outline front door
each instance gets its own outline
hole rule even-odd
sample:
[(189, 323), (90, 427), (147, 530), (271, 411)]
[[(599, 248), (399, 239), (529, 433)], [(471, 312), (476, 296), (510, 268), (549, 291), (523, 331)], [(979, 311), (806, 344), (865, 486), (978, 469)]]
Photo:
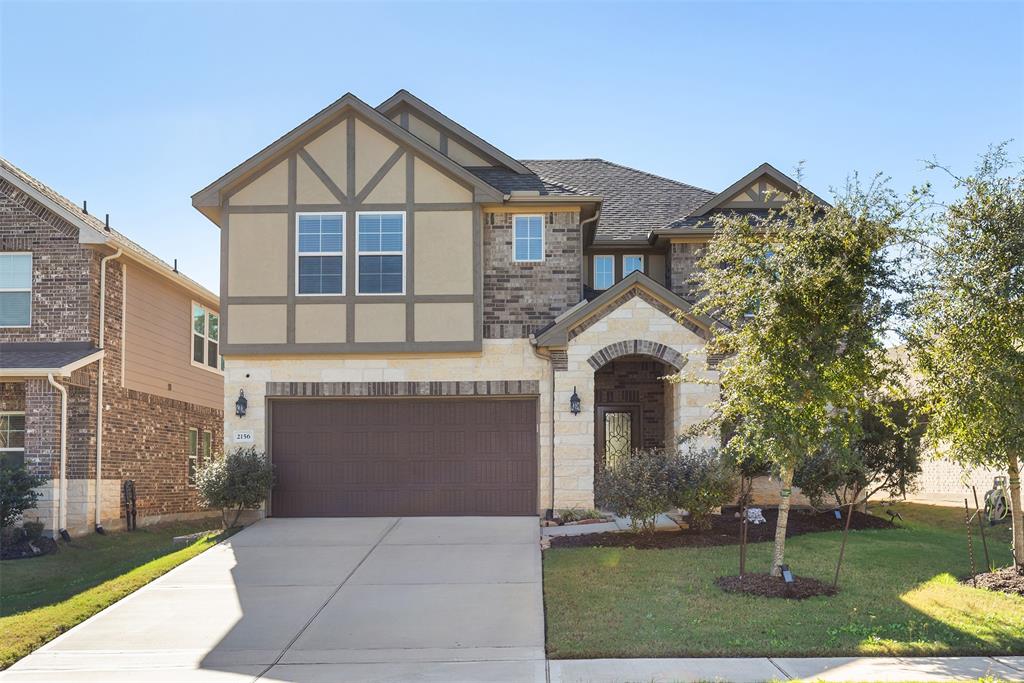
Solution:
[(640, 423), (640, 406), (601, 406), (597, 408), (595, 476), (614, 465), (622, 458), (627, 456), (641, 444)]

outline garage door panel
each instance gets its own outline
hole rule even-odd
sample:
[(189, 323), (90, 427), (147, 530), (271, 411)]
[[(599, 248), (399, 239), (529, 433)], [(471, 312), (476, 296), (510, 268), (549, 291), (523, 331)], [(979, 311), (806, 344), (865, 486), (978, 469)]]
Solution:
[(315, 400), (272, 402), (272, 453), (277, 481), (272, 497), (271, 514), (275, 516), (537, 514), (537, 453), (536, 406), (535, 400), (453, 399), (389, 399)]

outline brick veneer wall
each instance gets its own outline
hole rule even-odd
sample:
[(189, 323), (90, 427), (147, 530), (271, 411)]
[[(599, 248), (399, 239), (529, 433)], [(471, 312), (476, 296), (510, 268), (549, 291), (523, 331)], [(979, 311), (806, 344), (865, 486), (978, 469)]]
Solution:
[(484, 338), (526, 338), (532, 332), (546, 325), (556, 316), (580, 301), (582, 294), (582, 243), (578, 211), (545, 213), (545, 259), (536, 263), (515, 262), (513, 256), (513, 213), (484, 213), (483, 237), (484, 247), (483, 305)]
[[(223, 411), (129, 390), (122, 387), (123, 266), (119, 261), (107, 263), (104, 351), (104, 480), (135, 479), (140, 516), (153, 518), (201, 511), (196, 489), (188, 484), (188, 427), (212, 432), (213, 453), (223, 452)], [(33, 255), (32, 325), (30, 329), (0, 329), (0, 342), (88, 342), (99, 345), (99, 281), (101, 252), (86, 249), (78, 243), (78, 229), (0, 178), (0, 251), (31, 251)], [(53, 480), (59, 476), (60, 438), (60, 395), (43, 377), (16, 383), (0, 383), (0, 409), (26, 411), (26, 465), (30, 471)], [(96, 441), (95, 437), (98, 365), (94, 363), (74, 372), (71, 377), (57, 379), (68, 391), (67, 479), (91, 481), (95, 476)]]
[(702, 255), (704, 244), (700, 243), (672, 243), (669, 258), (669, 266), (667, 270), (670, 289), (678, 295), (692, 302), (699, 297), (693, 277), (698, 269), (698, 262)]
[(31, 328), (0, 328), (0, 342), (65, 342), (90, 340), (90, 305), (92, 290), (91, 282), (94, 269), (93, 255), (78, 244), (77, 229), (48, 211), (5, 181), (0, 178), (0, 251), (25, 251), (33, 253), (32, 314)]
[(638, 404), (641, 408), (641, 448), (655, 448), (665, 445), (665, 399), (666, 383), (659, 378), (674, 372), (658, 361), (635, 359), (618, 359), (607, 364), (595, 373), (595, 407), (611, 404)]

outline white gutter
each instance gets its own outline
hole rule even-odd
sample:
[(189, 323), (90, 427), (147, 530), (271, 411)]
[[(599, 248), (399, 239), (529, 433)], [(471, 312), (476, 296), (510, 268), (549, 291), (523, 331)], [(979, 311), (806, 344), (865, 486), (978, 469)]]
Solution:
[(66, 529), (67, 511), (66, 507), (67, 487), (66, 473), (67, 439), (67, 410), (68, 396), (66, 388), (55, 381), (52, 373), (47, 375), (48, 382), (61, 394), (61, 423), (60, 446), (59, 486), (58, 493), (59, 497), (58, 504), (58, 528), (60, 536), (69, 541), (69, 535)]
[[(104, 533), (101, 521), (102, 483), (103, 414), (104, 410), (103, 396), (104, 382), (104, 359), (100, 357), (98, 364), (96, 430), (95, 507), (95, 530), (100, 534)], [(103, 350), (105, 335), (105, 295), (106, 267), (108, 262), (122, 256), (123, 250), (119, 248), (113, 254), (103, 257), (100, 263), (100, 276), (99, 327), (98, 346)], [(124, 361), (122, 348), (122, 366)], [(122, 329), (125, 324), (122, 319)]]

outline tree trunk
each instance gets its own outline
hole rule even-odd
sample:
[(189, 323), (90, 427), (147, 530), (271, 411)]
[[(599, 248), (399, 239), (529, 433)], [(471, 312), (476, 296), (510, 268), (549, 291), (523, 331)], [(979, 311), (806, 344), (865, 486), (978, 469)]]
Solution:
[(1020, 465), (1018, 457), (1016, 453), (1011, 452), (1008, 457), (1009, 488), (1012, 526), (1013, 550), (1013, 556), (1015, 564), (1018, 568), (1024, 568), (1024, 513), (1021, 506)]
[(781, 497), (779, 506), (771, 571), (772, 576), (781, 576), (781, 566), (784, 562), (785, 544), (792, 485), (794, 473), (792, 467), (784, 466), (781, 471), (782, 481)]

